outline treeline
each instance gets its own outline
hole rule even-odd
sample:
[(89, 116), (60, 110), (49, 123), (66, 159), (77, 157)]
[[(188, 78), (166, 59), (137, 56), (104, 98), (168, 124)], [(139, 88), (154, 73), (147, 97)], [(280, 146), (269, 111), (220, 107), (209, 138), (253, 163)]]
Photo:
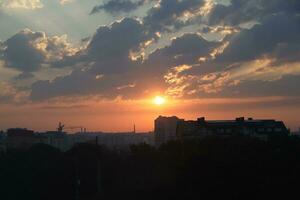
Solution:
[(298, 192), (300, 177), (300, 139), (292, 137), (271, 138), (266, 142), (258, 139), (238, 136), (227, 138), (207, 138), (202, 140), (180, 141), (169, 142), (157, 149), (145, 144), (131, 146), (130, 152), (112, 151), (100, 146), (89, 144), (79, 144), (66, 153), (46, 145), (37, 145), (27, 150), (11, 150), (0, 156), (0, 199), (8, 200), (12, 199), (21, 200), (69, 200), (82, 199), (86, 200), (103, 199), (231, 199), (268, 199), (281, 197), (286, 199), (292, 195), (300, 196)]

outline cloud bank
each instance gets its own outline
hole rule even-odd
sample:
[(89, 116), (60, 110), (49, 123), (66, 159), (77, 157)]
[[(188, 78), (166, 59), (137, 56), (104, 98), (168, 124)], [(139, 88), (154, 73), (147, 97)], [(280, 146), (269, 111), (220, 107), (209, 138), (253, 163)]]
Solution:
[(132, 18), (126, 17), (110, 24), (100, 26), (93, 35), (80, 46), (71, 45), (67, 40), (66, 36), (49, 36), (45, 33), (32, 31), (28, 29), (21, 31), (2, 43), (1, 54), (6, 67), (28, 74), (33, 73), (45, 68), (71, 68), (72, 72), (67, 75), (57, 77), (51, 80), (39, 80), (31, 85), (29, 98), (33, 101), (45, 101), (55, 98), (94, 95), (104, 99), (140, 99), (159, 93), (175, 98), (181, 98), (185, 99), (214, 97), (218, 98), (233, 97), (276, 96), (296, 96), (300, 95), (296, 87), (300, 81), (300, 3), (296, 0), (287, 1), (283, 0), (232, 0), (230, 4), (221, 4), (211, 0), (171, 0), (149, 1), (111, 0), (93, 8), (92, 14), (103, 11), (113, 14), (130, 12), (149, 3), (153, 3), (153, 7), (148, 10), (143, 18)]

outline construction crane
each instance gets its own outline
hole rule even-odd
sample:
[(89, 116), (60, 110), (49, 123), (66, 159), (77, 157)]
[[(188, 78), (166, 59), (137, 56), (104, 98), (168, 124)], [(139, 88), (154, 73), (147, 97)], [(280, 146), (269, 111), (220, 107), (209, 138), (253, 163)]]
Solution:
[(81, 133), (85, 133), (86, 132), (86, 128), (85, 128), (81, 126), (76, 126), (72, 127), (67, 127), (63, 129), (68, 130), (72, 130), (79, 129)]
[(85, 128), (81, 126), (73, 126), (67, 127), (63, 124), (60, 122), (59, 123), (57, 130), (57, 131), (61, 133), (65, 130), (69, 130), (80, 129), (81, 134), (82, 133), (85, 133), (86, 132), (86, 128)]
[(59, 122), (57, 130), (59, 133), (62, 133), (65, 126), (65, 125), (60, 122)]

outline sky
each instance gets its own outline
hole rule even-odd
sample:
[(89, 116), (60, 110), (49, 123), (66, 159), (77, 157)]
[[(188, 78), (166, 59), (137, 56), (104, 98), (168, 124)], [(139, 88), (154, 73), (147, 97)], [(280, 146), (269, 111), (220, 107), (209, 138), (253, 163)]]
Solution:
[[(284, 121), (289, 128), (296, 130), (300, 125), (299, 113), (300, 109), (300, 0), (122, 0), (0, 0), (0, 130), (12, 127), (25, 127), (39, 131), (54, 130), (60, 120), (68, 126), (82, 126), (92, 131), (131, 131), (135, 123), (138, 131), (153, 131), (153, 120), (159, 115), (176, 116), (191, 120), (203, 116), (209, 119), (234, 119), (241, 116), (257, 118), (272, 118)], [(165, 99), (165, 104), (156, 105), (153, 100), (157, 95)]]

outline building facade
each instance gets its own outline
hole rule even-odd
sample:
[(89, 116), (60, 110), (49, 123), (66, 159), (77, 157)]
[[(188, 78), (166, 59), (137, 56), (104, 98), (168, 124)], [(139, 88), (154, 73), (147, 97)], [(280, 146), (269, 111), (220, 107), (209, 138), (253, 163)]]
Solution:
[(6, 141), (7, 148), (29, 148), (37, 142), (34, 133), (34, 131), (23, 128), (12, 128), (7, 130), (7, 134)]
[(281, 135), (286, 135), (290, 132), (288, 130), (282, 121), (277, 121), (273, 119), (266, 119), (258, 120), (251, 118), (246, 119), (243, 117), (237, 118), (234, 120), (207, 120), (203, 117), (198, 119), (195, 121), (183, 121), (179, 122), (177, 126), (177, 130), (176, 134), (179, 139), (202, 138), (210, 135), (225, 136), (231, 136), (240, 135), (257, 137), (262, 139), (266, 139), (270, 136)]
[(155, 120), (154, 125), (155, 141), (155, 145), (158, 146), (171, 140), (175, 140), (177, 137), (176, 133), (177, 131), (177, 126), (180, 121), (184, 121), (183, 119), (179, 119), (179, 118), (175, 116), (169, 117), (160, 116)]
[(222, 137), (240, 135), (255, 137), (266, 139), (270, 136), (279, 135), (288, 135), (289, 131), (286, 127), (282, 121), (277, 121), (273, 119), (266, 119), (258, 120), (251, 118), (246, 119), (243, 117), (236, 118), (235, 120), (207, 120), (203, 117), (199, 118), (196, 120), (187, 120), (180, 119), (176, 117), (165, 117), (159, 116), (155, 121), (155, 142), (156, 146), (160, 145), (171, 140), (182, 139), (201, 139), (208, 136), (218, 136)]

